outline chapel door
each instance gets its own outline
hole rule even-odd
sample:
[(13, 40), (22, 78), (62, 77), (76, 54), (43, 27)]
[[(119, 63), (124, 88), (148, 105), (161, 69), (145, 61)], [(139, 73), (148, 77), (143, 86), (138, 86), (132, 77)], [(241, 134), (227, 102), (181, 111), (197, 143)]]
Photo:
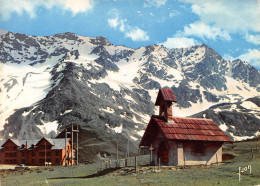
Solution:
[(161, 141), (163, 142), (160, 142), (158, 150), (158, 163), (159, 161), (159, 157), (160, 159), (160, 163), (167, 164), (168, 164), (168, 149), (166, 144), (165, 141)]

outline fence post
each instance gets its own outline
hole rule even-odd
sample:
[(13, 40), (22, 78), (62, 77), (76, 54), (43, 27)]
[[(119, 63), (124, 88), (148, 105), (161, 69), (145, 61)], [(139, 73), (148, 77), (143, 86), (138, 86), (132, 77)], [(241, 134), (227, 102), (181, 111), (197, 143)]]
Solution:
[(101, 162), (101, 170), (103, 170), (103, 159)]
[(137, 156), (135, 156), (135, 173), (137, 173)]
[(240, 178), (241, 171), (241, 167), (239, 167), (239, 181), (241, 181), (241, 176)]
[(186, 161), (185, 156), (183, 156), (184, 164), (183, 166), (185, 170), (186, 165)]
[(158, 163), (158, 170), (160, 170), (160, 158), (159, 156)]
[(254, 149), (251, 149), (252, 159), (254, 159), (253, 150)]
[(111, 160), (109, 160), (109, 168), (111, 168)]
[(125, 167), (127, 167), (127, 157), (125, 160)]

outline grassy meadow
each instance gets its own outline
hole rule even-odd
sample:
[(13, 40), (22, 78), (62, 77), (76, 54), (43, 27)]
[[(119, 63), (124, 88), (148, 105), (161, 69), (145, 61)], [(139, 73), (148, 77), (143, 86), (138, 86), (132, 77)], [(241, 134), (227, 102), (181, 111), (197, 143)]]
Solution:
[[(259, 140), (257, 141), (238, 142), (233, 144), (224, 144), (223, 153), (227, 160), (218, 165), (202, 166), (174, 167), (161, 167), (159, 171), (157, 167), (151, 166), (143, 167), (139, 167), (137, 174), (134, 169), (130, 167), (117, 169), (105, 170), (101, 171), (101, 163), (66, 167), (36, 167), (29, 170), (0, 170), (0, 176), (1, 186), (8, 185), (204, 185), (260, 185), (260, 151)], [(238, 180), (238, 167), (244, 167), (248, 165), (252, 165), (252, 174), (250, 175), (248, 170), (245, 174), (241, 175), (241, 181)], [(233, 155), (233, 159), (229, 158)]]

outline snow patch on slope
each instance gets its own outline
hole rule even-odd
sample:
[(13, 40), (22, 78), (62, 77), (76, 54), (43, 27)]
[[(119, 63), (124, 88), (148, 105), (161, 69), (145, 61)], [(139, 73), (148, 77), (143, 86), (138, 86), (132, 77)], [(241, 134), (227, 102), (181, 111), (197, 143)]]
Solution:
[(244, 140), (251, 139), (255, 138), (255, 136), (241, 136), (243, 137), (239, 136), (236, 136), (231, 132), (228, 133), (233, 137), (234, 142), (235, 141), (240, 141)]
[(226, 124), (222, 123), (224, 124), (219, 125), (219, 128), (223, 131), (227, 131), (228, 128)]
[(50, 71), (49, 66), (38, 66), (34, 67), (28, 66), (20, 66), (8, 64), (1, 64), (0, 87), (1, 90), (0, 95), (0, 130), (3, 130), (3, 126), (5, 123), (5, 119), (12, 114), (15, 110), (23, 107), (27, 107), (31, 106), (39, 101), (45, 97), (51, 88), (51, 84), (52, 84)]
[(112, 130), (116, 133), (121, 133), (123, 129), (123, 125), (121, 123), (121, 125), (117, 127), (113, 127), (115, 128), (109, 126), (109, 124), (105, 124), (105, 126), (108, 126), (106, 127)]
[(254, 103), (250, 101), (245, 101), (240, 105), (247, 109), (252, 109), (255, 110), (260, 108)]
[(41, 123), (42, 121), (43, 125), (36, 125), (41, 131), (43, 134), (48, 135), (53, 131), (53, 133), (54, 131), (56, 135), (57, 134), (60, 132), (56, 129), (58, 129), (58, 126), (59, 124), (57, 120), (50, 122), (45, 122), (41, 120)]

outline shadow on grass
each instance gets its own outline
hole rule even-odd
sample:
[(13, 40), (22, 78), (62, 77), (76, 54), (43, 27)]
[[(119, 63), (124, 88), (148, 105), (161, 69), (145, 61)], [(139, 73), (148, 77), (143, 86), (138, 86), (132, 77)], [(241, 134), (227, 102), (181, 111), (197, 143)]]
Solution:
[(98, 172), (87, 176), (75, 177), (61, 177), (51, 178), (47, 178), (51, 180), (52, 179), (85, 179), (89, 178), (100, 177), (106, 175), (119, 169), (121, 168), (109, 168), (111, 169), (107, 169), (99, 171)]

